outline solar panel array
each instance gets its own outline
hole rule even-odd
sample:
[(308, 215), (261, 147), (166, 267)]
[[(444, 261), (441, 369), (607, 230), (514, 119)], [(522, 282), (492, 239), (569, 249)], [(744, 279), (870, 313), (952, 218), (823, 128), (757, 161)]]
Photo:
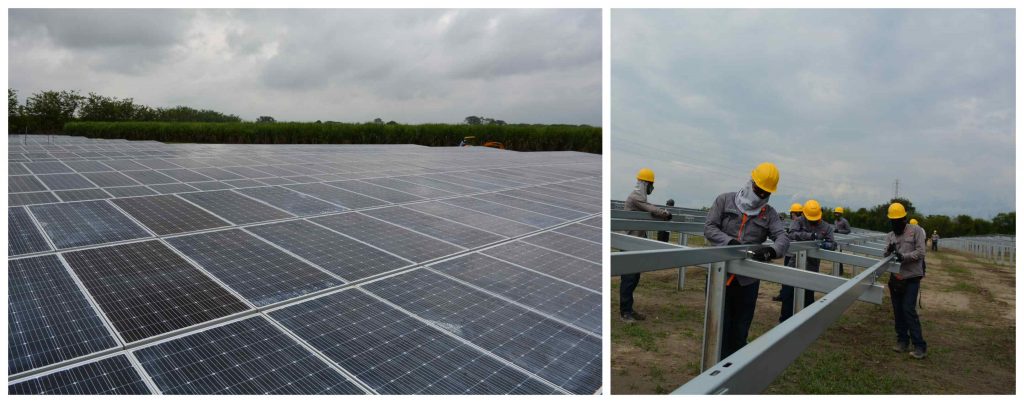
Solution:
[(433, 148), (409, 145), (210, 145), (104, 140), (59, 136), (9, 136), (9, 358), (9, 394), (589, 394), (601, 389), (601, 163), (598, 155), (569, 152), (522, 153), (484, 148)]

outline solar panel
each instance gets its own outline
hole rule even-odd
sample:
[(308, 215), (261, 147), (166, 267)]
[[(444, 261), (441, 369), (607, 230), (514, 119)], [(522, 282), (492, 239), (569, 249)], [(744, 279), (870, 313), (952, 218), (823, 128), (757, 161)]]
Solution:
[(247, 310), (246, 305), (159, 241), (145, 241), (141, 242), (68, 252), (64, 257), (110, 320), (123, 339), (129, 343)]
[(374, 179), (366, 179), (365, 182), (397, 190), (424, 198), (434, 198), (455, 196), (457, 194), (432, 187), (403, 181), (392, 178), (376, 178)]
[(475, 196), (476, 198), (523, 209), (543, 214), (568, 220), (586, 217), (586, 213), (557, 206), (509, 196), (507, 192), (503, 192), (500, 194), (483, 194)]
[(602, 204), (598, 202), (590, 203), (586, 203), (563, 197), (558, 197), (526, 191), (527, 190), (517, 189), (498, 193), (498, 195), (509, 196), (535, 202), (543, 203), (562, 208), (590, 214), (600, 213), (602, 209)]
[(590, 290), (562, 281), (483, 255), (475, 253), (430, 265), (431, 267), (442, 273), (474, 285), (534, 309), (597, 334), (601, 334), (601, 296), (599, 291)]
[(228, 223), (178, 197), (171, 195), (141, 197), (117, 199), (111, 201), (158, 235), (165, 235), (220, 227), (229, 225)]
[(500, 245), (482, 250), (480, 253), (512, 263), (594, 290), (601, 290), (602, 284), (602, 272), (600, 264), (522, 242), (518, 241)]
[(90, 188), (97, 187), (81, 175), (76, 173), (69, 173), (65, 174), (59, 174), (37, 175), (37, 178), (41, 181), (51, 190), (60, 190), (77, 189)]
[(197, 333), (167, 341), (135, 351), (135, 356), (163, 394), (175, 395), (184, 394), (360, 394), (365, 393), (339, 372), (307, 350), (261, 317), (257, 316), (219, 326)]
[(243, 179), (243, 177), (239, 175), (226, 171), (222, 169), (213, 167), (207, 168), (193, 168), (193, 171), (208, 177), (218, 180)]
[(22, 163), (16, 162), (8, 162), (8, 175), (28, 175), (33, 173), (27, 169)]
[(140, 183), (119, 172), (91, 172), (81, 174), (98, 186), (102, 187), (133, 186), (139, 185)]
[[(586, 194), (577, 190), (571, 190), (562, 183), (552, 186), (551, 185), (539, 186), (521, 189), (526, 194), (538, 194), (556, 198), (562, 200), (570, 200), (581, 203), (589, 209), (595, 206), (599, 207), (603, 205), (599, 192), (596, 196)], [(601, 212), (599, 208), (597, 212)]]
[(111, 197), (108, 193), (98, 188), (94, 188), (90, 189), (83, 189), (73, 190), (55, 191), (54, 193), (63, 201), (68, 202), (90, 200), (106, 199)]
[(288, 185), (284, 187), (319, 198), (326, 201), (352, 209), (358, 209), (389, 204), (385, 201), (320, 183), (309, 183), (311, 184)]
[(174, 164), (160, 159), (141, 159), (139, 160), (134, 160), (134, 161), (151, 169), (169, 169), (180, 168), (180, 166)]
[(24, 175), (26, 176), (8, 176), (8, 189), (9, 193), (22, 192), (29, 192), (44, 191), (48, 189), (34, 176)]
[(463, 185), (456, 183), (448, 182), (424, 176), (402, 176), (393, 179), (432, 187), (459, 194), (479, 193), (482, 189)]
[(9, 374), (15, 374), (113, 348), (119, 345), (58, 258), (52, 254), (9, 261), (8, 270), (9, 291), (8, 328), (8, 358)]
[(351, 281), (395, 270), (410, 265), (410, 261), (403, 259), (361, 242), (306, 221), (299, 220), (286, 222), (249, 227), (248, 230), (269, 241), (331, 272), (347, 281)]
[(230, 189), (234, 187), (222, 182), (212, 181), (210, 182), (194, 182), (190, 183), (190, 185), (200, 190), (206, 191)]
[(167, 241), (173, 246), (251, 302), (254, 306), (264, 306), (300, 296), (343, 283), (320, 270), (238, 229), (233, 229), (172, 238)]
[(170, 169), (158, 171), (160, 173), (182, 182), (201, 182), (213, 180), (206, 176), (187, 169)]
[(540, 228), (545, 228), (563, 223), (565, 220), (558, 218), (537, 213), (471, 197), (461, 197), (463, 198), (443, 199), (444, 203), (493, 215)]
[(384, 187), (361, 181), (350, 180), (348, 181), (341, 181), (329, 182), (326, 184), (336, 187), (379, 199), (392, 203), (403, 203), (422, 199), (421, 197)]
[(356, 289), (350, 289), (271, 312), (270, 316), (380, 394), (481, 394), (554, 393), (553, 388), (510, 366)]
[(416, 270), (366, 284), (362, 287), (423, 318), (434, 322), (453, 333), (573, 393), (593, 393), (601, 385), (601, 339), (482, 292), (470, 288), (438, 274), (423, 270)]
[(150, 185), (172, 183), (178, 183), (178, 181), (168, 176), (153, 170), (141, 170), (139, 171), (124, 171), (123, 173), (138, 182), (144, 185)]
[(261, 171), (248, 167), (226, 167), (221, 169), (229, 172), (234, 173), (243, 177), (251, 179), (267, 177), (271, 175)]
[(147, 167), (136, 162), (131, 160), (119, 159), (114, 159), (112, 160), (107, 160), (103, 161), (104, 164), (109, 166), (115, 170), (119, 171), (140, 170), (147, 170)]
[(583, 224), (591, 226), (599, 229), (603, 228), (602, 216), (597, 216), (584, 220), (580, 221), (581, 224)]
[(148, 237), (148, 233), (115, 208), (103, 200), (91, 201), (37, 205), (29, 207), (46, 233), (58, 249), (62, 249)]
[(262, 187), (266, 185), (256, 180), (250, 179), (237, 179), (235, 180), (226, 180), (222, 182), (236, 188), (245, 188)]
[(255, 181), (265, 185), (273, 186), (280, 185), (294, 184), (297, 182), (288, 178), (276, 177), (270, 177), (266, 178), (261, 178)]
[(180, 194), (179, 196), (227, 220), (239, 225), (294, 217), (293, 215), (229, 190)]
[(552, 231), (586, 240), (599, 244), (602, 243), (602, 233), (600, 229), (591, 226), (580, 224), (573, 224), (566, 226), (557, 228)]
[(269, 187), (264, 187), (240, 189), (236, 190), (238, 192), (265, 202), (295, 215), (302, 216), (318, 215), (327, 213), (345, 211), (344, 207), (334, 205), (307, 195), (303, 194), (278, 186), (273, 186)]
[(310, 220), (327, 227), (415, 262), (422, 262), (462, 251), (462, 248), (441, 241), (358, 213), (348, 213), (315, 218)]
[(113, 169), (99, 161), (65, 161), (65, 164), (80, 173), (87, 173), (109, 171)]
[(53, 203), (61, 201), (52, 193), (44, 191), (45, 192), (10, 193), (8, 197), (9, 202), (9, 206), (20, 206), (34, 204), (49, 203)]
[(488, 232), (451, 221), (398, 206), (364, 211), (364, 214), (399, 225), (412, 230), (468, 248), (477, 247), (505, 239), (504, 237)]
[(543, 232), (536, 235), (530, 236), (522, 239), (522, 241), (538, 246), (545, 247), (552, 247), (552, 245), (557, 245), (557, 250), (566, 254), (582, 258), (595, 263), (601, 263), (602, 248), (601, 244), (587, 241), (577, 238), (553, 232)]
[(110, 187), (104, 188), (108, 193), (115, 197), (130, 197), (139, 196), (156, 195), (157, 193), (145, 186), (129, 186), (125, 187)]
[(113, 395), (134, 395), (151, 393), (140, 376), (131, 363), (124, 355), (120, 354), (112, 357), (69, 368), (9, 385), (9, 395), (35, 395), (39, 394), (56, 395), (77, 395), (90, 394)]
[(69, 173), (74, 172), (72, 169), (59, 161), (47, 161), (45, 162), (27, 162), (23, 163), (25, 167), (29, 169), (32, 173), (39, 174)]
[(8, 256), (20, 255), (30, 253), (42, 252), (51, 250), (51, 248), (25, 209), (21, 207), (8, 207)]
[(186, 192), (192, 192), (200, 190), (187, 184), (181, 183), (173, 183), (171, 184), (150, 185), (149, 187), (155, 191), (162, 194), (170, 194)]
[(437, 216), (453, 221), (507, 237), (515, 237), (539, 230), (539, 228), (481, 212), (462, 208), (436, 201), (431, 202), (413, 203), (402, 206), (406, 208)]

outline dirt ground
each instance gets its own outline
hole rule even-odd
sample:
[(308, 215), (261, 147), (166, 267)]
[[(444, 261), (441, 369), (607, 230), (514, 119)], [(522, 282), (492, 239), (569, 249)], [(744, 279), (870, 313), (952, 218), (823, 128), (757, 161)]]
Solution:
[[(954, 252), (929, 252), (927, 259), (927, 276), (922, 283), (922, 305), (919, 309), (924, 336), (929, 345), (929, 356), (922, 361), (890, 350), (895, 341), (892, 309), (887, 290), (882, 305), (857, 302), (782, 374), (764, 393), (775, 394), (1015, 394), (1015, 267), (982, 262), (979, 258)], [(699, 374), (706, 275), (702, 268), (687, 268), (685, 289), (677, 291), (677, 269), (643, 274), (635, 295), (635, 309), (647, 316), (647, 321), (625, 324), (618, 317), (618, 277), (612, 280), (612, 321), (611, 394), (661, 394), (670, 392)], [(762, 281), (751, 337), (756, 338), (777, 324), (781, 303), (770, 301), (778, 293), (779, 285)], [(831, 263), (822, 261), (821, 272), (831, 273)]]

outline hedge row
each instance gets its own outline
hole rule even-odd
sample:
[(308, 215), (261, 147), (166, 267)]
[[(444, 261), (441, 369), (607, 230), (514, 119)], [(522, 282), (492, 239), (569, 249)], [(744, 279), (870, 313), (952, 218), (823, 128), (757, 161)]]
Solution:
[(600, 127), (561, 125), (467, 125), (433, 124), (407, 125), (403, 124), (301, 123), (245, 123), (159, 122), (69, 122), (64, 127), (64, 134), (98, 138), (111, 138), (135, 140), (154, 140), (164, 142), (201, 143), (296, 144), (416, 144), (428, 146), (456, 146), (465, 136), (475, 136), (477, 146), (489, 141), (502, 142), (507, 149), (522, 151), (574, 151), (601, 153), (602, 131)]

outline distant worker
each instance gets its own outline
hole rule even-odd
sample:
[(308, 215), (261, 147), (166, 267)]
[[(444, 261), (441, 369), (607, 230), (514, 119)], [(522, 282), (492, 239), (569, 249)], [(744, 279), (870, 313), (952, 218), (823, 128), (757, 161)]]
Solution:
[[(802, 215), (803, 207), (800, 203), (792, 203), (789, 212), (791, 221), (787, 224), (786, 233), (790, 234), (796, 223)], [(784, 265), (788, 267), (795, 267), (795, 260), (793, 254), (787, 254), (784, 259)], [(775, 296), (771, 299), (776, 302), (781, 302), (787, 286), (783, 286), (780, 290), (778, 295)]]
[[(823, 215), (819, 202), (813, 199), (807, 201), (803, 207), (803, 218), (796, 221), (796, 225), (789, 234), (790, 239), (794, 241), (819, 241), (819, 248), (827, 250), (836, 250), (833, 226), (822, 219)], [(795, 295), (793, 287), (783, 285), (782, 307), (779, 319), (780, 324), (793, 315)], [(820, 272), (820, 259), (807, 257), (806, 262), (806, 271)], [(804, 304), (802, 308), (809, 306), (814, 300), (814, 290), (804, 290)]]
[(934, 251), (938, 252), (938, 244), (940, 237), (936, 230), (933, 230), (933, 233), (931, 237), (932, 243), (931, 247), (933, 252)]
[(905, 207), (900, 203), (891, 203), (887, 213), (892, 231), (888, 233), (886, 241), (887, 247), (885, 256), (895, 255), (900, 264), (899, 273), (891, 274), (888, 284), (893, 306), (897, 343), (893, 350), (899, 352), (907, 352), (911, 341), (915, 349), (909, 353), (913, 358), (922, 359), (927, 355), (927, 345), (923, 337), (919, 318), (916, 308), (917, 300), (920, 289), (920, 282), (924, 275), (922, 262), (925, 255), (926, 234), (922, 228), (907, 222)]
[[(834, 229), (835, 233), (842, 234), (851, 234), (851, 228), (849, 223), (847, 219), (842, 215), (846, 212), (843, 207), (836, 207), (833, 212), (834, 220)], [(844, 272), (844, 267), (842, 263), (832, 263), (834, 264), (838, 264), (838, 274), (842, 276)]]
[[(647, 196), (653, 192), (655, 176), (651, 169), (643, 168), (636, 175), (636, 182), (634, 190), (630, 193), (625, 202), (625, 211), (646, 211), (656, 218), (664, 220), (671, 220), (672, 214), (666, 210), (647, 202)], [(633, 293), (639, 283), (640, 273), (621, 276), (620, 291), (620, 318), (626, 322), (642, 321), (645, 317), (633, 309)], [(627, 232), (630, 236), (647, 237), (646, 231), (635, 230)]]
[[(758, 165), (751, 173), (751, 177), (739, 191), (724, 193), (718, 196), (713, 203), (706, 218), (704, 234), (709, 244), (717, 246), (734, 245), (750, 245), (749, 251), (755, 260), (766, 262), (785, 255), (788, 249), (789, 241), (781, 219), (775, 209), (768, 204), (769, 196), (776, 191), (780, 173), (774, 164), (765, 162)], [(750, 326), (755, 312), (760, 280), (731, 274), (727, 277), (722, 327), (723, 331), (720, 358), (725, 358), (746, 345)], [(760, 245), (770, 237), (774, 245), (766, 246)]]
[[(669, 242), (671, 234), (669, 231), (658, 231), (657, 236), (658, 241), (665, 242)], [(666, 206), (670, 207), (674, 207), (674, 199), (670, 199), (666, 202)]]

